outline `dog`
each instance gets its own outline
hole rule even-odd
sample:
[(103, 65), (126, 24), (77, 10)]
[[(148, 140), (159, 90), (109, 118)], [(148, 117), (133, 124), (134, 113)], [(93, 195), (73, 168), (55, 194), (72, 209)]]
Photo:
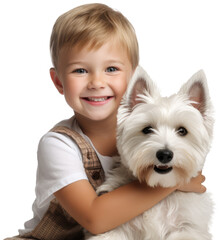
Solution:
[[(151, 187), (161, 186), (165, 188), (188, 182), (202, 170), (206, 157), (211, 145), (214, 119), (212, 115), (213, 109), (209, 94), (207, 82), (204, 72), (201, 70), (192, 76), (181, 88), (178, 93), (168, 97), (161, 97), (160, 93), (155, 84), (141, 67), (138, 67), (135, 72), (118, 111), (117, 146), (119, 152), (120, 158), (115, 167), (106, 177), (106, 181), (98, 188), (97, 193), (111, 191), (125, 184), (137, 179), (141, 182), (145, 182)], [(211, 235), (209, 232), (209, 224), (213, 210), (211, 196), (207, 193), (200, 194), (194, 193), (187, 193), (175, 191), (163, 200), (153, 207), (139, 216), (124, 224), (108, 232), (87, 238), (91, 240), (206, 240), (211, 240)]]

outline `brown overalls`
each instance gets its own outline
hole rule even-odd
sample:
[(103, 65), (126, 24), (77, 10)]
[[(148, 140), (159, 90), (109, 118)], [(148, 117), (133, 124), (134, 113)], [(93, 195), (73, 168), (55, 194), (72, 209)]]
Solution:
[[(44, 216), (40, 222), (35, 228), (32, 232), (23, 235), (10, 238), (6, 238), (5, 240), (32, 240), (36, 239), (41, 240), (84, 240), (83, 228), (62, 208), (56, 199), (52, 200), (48, 209)], [(61, 126), (57, 126), (50, 131), (65, 134), (72, 138), (77, 144), (80, 149), (82, 155), (83, 163), (89, 181), (95, 190), (104, 180), (104, 172), (100, 162), (94, 150), (90, 144), (78, 133), (66, 127)]]

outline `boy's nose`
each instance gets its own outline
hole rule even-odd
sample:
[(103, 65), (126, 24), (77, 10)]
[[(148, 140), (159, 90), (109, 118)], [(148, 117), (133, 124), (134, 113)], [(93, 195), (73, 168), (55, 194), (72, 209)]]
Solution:
[(89, 80), (88, 85), (88, 89), (95, 89), (104, 88), (106, 86), (106, 82), (104, 81), (104, 77), (101, 75), (92, 75), (92, 76)]

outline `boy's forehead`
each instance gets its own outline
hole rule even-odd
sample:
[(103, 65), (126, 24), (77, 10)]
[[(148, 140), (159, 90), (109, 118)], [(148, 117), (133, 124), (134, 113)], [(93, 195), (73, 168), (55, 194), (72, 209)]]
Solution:
[(90, 51), (96, 51), (103, 47), (104, 46), (108, 46), (114, 48), (118, 48), (123, 47), (123, 44), (115, 37), (113, 37), (111, 38), (103, 41), (99, 41), (97, 38), (95, 41), (95, 39), (84, 42), (79, 42), (75, 44), (65, 44), (63, 48), (68, 50), (71, 49), (76, 49), (78, 51), (83, 51), (81, 50)]
[(101, 51), (102, 52), (109, 54), (105, 56), (107, 59), (107, 56), (110, 55), (111, 56), (113, 55), (117, 57), (122, 58), (130, 59), (128, 55), (128, 52), (122, 44), (121, 42), (113, 40), (109, 40), (102, 43), (104, 44), (93, 46), (89, 43), (83, 45), (78, 44), (74, 46), (71, 46), (67, 45), (60, 49), (59, 57), (71, 58), (78, 57), (85, 57), (90, 54), (97, 53), (99, 52), (101, 55)]

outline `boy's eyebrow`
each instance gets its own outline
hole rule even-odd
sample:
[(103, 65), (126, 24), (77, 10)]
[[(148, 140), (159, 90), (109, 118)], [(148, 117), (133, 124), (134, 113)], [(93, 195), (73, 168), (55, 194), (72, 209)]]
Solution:
[(67, 67), (72, 65), (75, 64), (81, 64), (86, 62), (80, 61), (74, 61), (76, 62), (71, 62), (67, 64)]
[(118, 63), (122, 65), (125, 65), (123, 61), (115, 59), (110, 59), (112, 60), (108, 60), (105, 62), (109, 64), (113, 63), (116, 64), (114, 63)]
[[(104, 64), (118, 64), (116, 63), (123, 65), (125, 65), (124, 62), (116, 59), (111, 59), (106, 61), (105, 60)], [(71, 62), (67, 64), (67, 68), (68, 67), (75, 64), (87, 64), (90, 62), (82, 61), (73, 61), (75, 62)]]

